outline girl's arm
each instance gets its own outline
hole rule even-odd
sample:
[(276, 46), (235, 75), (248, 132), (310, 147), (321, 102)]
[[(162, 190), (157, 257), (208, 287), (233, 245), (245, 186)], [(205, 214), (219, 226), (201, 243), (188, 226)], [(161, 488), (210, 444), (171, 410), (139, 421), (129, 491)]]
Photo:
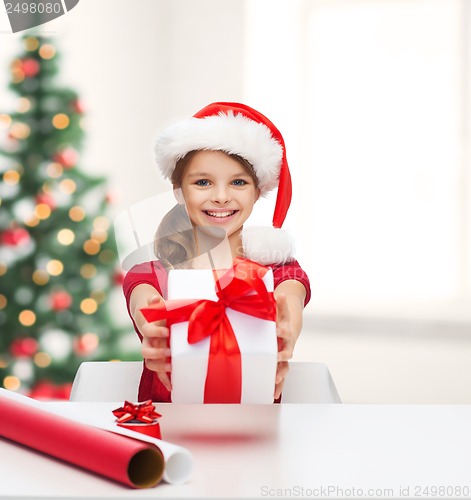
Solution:
[(274, 399), (280, 398), (285, 377), (288, 371), (288, 361), (292, 358), (295, 345), (302, 328), (302, 316), (306, 294), (306, 290), (303, 284), (295, 280), (286, 280), (279, 284), (274, 291), (274, 295), (277, 305), (277, 321), (278, 353), (278, 361)]
[(138, 330), (142, 336), (142, 345), (141, 352), (147, 368), (156, 372), (159, 378), (167, 390), (171, 391), (171, 383), (168, 374), (171, 370), (170, 357), (170, 350), (168, 341), (169, 337), (169, 331), (165, 324), (165, 320), (148, 323), (140, 311), (141, 308), (154, 306), (164, 299), (161, 296), (155, 288), (148, 284), (140, 284), (135, 287), (131, 293), (129, 305), (129, 310)]

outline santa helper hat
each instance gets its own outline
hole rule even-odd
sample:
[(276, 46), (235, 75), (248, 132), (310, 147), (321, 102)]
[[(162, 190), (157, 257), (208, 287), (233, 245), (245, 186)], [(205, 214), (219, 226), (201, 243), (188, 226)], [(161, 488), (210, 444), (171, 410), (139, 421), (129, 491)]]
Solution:
[(242, 232), (242, 242), (244, 253), (247, 258), (263, 264), (281, 264), (294, 260), (294, 246), (291, 237), (281, 229), (289, 208), (292, 196), (291, 178), (287, 161), (284, 141), (282, 135), (269, 119), (254, 109), (240, 103), (216, 102), (205, 107), (189, 119), (179, 122), (165, 130), (157, 139), (155, 148), (157, 165), (165, 178), (170, 180), (177, 161), (193, 150), (214, 150), (239, 155), (251, 164), (257, 177), (262, 197), (278, 186), (278, 190), (272, 223), (272, 227), (245, 227)]

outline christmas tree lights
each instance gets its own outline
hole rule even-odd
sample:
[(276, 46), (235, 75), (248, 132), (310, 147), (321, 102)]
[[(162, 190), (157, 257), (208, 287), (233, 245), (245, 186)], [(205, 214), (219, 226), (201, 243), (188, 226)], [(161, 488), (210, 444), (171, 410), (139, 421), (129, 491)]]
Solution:
[(134, 353), (121, 352), (119, 338), (129, 327), (116, 325), (108, 303), (111, 290), (121, 284), (123, 274), (118, 264), (114, 240), (109, 233), (111, 224), (107, 212), (111, 196), (106, 191), (105, 179), (91, 176), (80, 170), (80, 149), (84, 133), (84, 105), (74, 90), (57, 86), (54, 81), (59, 68), (59, 55), (54, 42), (41, 37), (28, 36), (22, 39), (24, 50), (10, 65), (11, 79), (10, 88), (18, 96), (12, 104), (13, 112), (0, 109), (0, 386), (36, 397), (66, 397), (79, 364), (86, 359), (138, 359), (138, 342)]

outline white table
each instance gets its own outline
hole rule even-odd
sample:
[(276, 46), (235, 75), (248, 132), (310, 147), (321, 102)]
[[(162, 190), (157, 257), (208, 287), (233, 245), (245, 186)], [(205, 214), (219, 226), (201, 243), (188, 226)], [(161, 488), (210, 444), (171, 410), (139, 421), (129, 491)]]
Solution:
[[(362, 497), (404, 498), (413, 497), (431, 498), (432, 487), (454, 488), (456, 498), (471, 498), (471, 406), (335, 405), (275, 405), (261, 406), (156, 404), (157, 411), (163, 414), (161, 425), (164, 439), (187, 447), (193, 453), (195, 465), (191, 480), (182, 486), (162, 483), (153, 489), (132, 490), (0, 438), (0, 498), (194, 498), (271, 498), (282, 497), (314, 498)], [(122, 403), (60, 403), (95, 411), (109, 411)], [(429, 496), (424, 495), (425, 486), (429, 486)], [(442, 499), (451, 496), (443, 491)], [(435, 498), (440, 497), (438, 488)]]

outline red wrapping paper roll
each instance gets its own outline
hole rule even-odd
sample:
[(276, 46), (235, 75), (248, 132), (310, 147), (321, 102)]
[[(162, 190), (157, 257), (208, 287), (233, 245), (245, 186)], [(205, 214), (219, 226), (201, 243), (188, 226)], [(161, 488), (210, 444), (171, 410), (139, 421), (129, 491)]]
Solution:
[(162, 477), (164, 468), (164, 459), (159, 449), (153, 445), (78, 423), (70, 420), (6, 398), (0, 398), (0, 435), (11, 440), (106, 477), (135, 488), (152, 487), (159, 483)]

